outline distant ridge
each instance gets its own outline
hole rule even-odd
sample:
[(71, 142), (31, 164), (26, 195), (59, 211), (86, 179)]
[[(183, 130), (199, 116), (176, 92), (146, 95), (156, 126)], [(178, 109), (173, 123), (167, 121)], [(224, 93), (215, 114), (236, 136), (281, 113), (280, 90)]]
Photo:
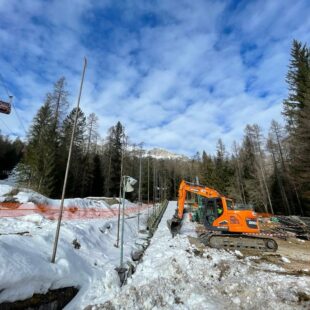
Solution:
[(174, 159), (185, 160), (189, 160), (189, 158), (187, 156), (173, 153), (167, 150), (160, 148), (154, 148), (146, 152), (144, 156), (149, 156), (153, 158), (160, 159)]

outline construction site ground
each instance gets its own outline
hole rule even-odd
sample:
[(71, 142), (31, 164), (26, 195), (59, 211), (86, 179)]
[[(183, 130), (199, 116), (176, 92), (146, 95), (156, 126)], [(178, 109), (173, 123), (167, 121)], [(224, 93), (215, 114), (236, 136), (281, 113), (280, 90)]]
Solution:
[(215, 249), (204, 246), (199, 240), (196, 233), (196, 225), (185, 218), (180, 234), (173, 238), (168, 229), (166, 221), (172, 217), (177, 204), (171, 201), (152, 239), (149, 247), (146, 251), (134, 274), (117, 294), (104, 303), (90, 306), (89, 309), (244, 309), (310, 309), (310, 276), (309, 272), (310, 260), (310, 242), (291, 238), (286, 241), (276, 238), (280, 249), (275, 253), (264, 253), (233, 250)]
[[(278, 244), (279, 248), (275, 254), (263, 254), (262, 259), (267, 258), (265, 259), (269, 261), (277, 264), (281, 264), (285, 269), (291, 273), (301, 274), (305, 274), (310, 275), (310, 241), (306, 240), (303, 240), (295, 238), (289, 238), (286, 240), (275, 238)], [(281, 258), (286, 257), (290, 262), (289, 264), (285, 264)]]
[[(276, 241), (278, 245), (278, 249), (275, 253), (271, 252), (263, 252), (252, 250), (238, 250), (244, 256), (252, 256), (254, 255), (259, 257), (258, 260), (272, 263), (282, 267), (290, 274), (294, 274), (299, 275), (301, 274), (310, 275), (310, 241), (300, 239), (295, 237), (281, 238), (275, 237), (271, 237)], [(199, 238), (192, 238), (189, 240), (201, 249), (206, 247), (197, 239)], [(196, 228), (197, 234), (201, 233), (201, 226), (203, 225), (196, 224)]]

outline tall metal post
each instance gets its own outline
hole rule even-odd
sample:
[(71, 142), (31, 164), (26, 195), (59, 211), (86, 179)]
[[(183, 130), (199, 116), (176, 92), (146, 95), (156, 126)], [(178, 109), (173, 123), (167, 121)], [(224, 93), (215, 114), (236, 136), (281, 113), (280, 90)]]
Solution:
[(155, 212), (156, 200), (156, 174), (155, 161), (153, 161), (153, 210), (152, 214), (153, 213)]
[(140, 218), (140, 210), (142, 203), (141, 193), (142, 181), (142, 143), (140, 146), (139, 167), (139, 193), (138, 197), (139, 201), (138, 206), (138, 232), (139, 234)]
[(62, 217), (64, 205), (64, 199), (65, 195), (68, 176), (70, 166), (72, 150), (75, 133), (78, 115), (79, 113), (79, 108), (82, 91), (84, 79), (87, 64), (87, 60), (88, 59), (84, 58), (84, 64), (79, 93), (76, 110), (76, 113), (72, 132), (67, 163), (65, 175), (63, 187), (61, 199), (60, 211), (58, 219), (57, 227), (56, 232), (53, 249), (53, 252), (51, 262), (55, 263), (56, 254), (60, 231), (60, 229)]
[(120, 226), (120, 222), (121, 204), (121, 191), (123, 180), (122, 182), (123, 174), (123, 166), (125, 146), (125, 137), (123, 140), (123, 144), (124, 144), (122, 149), (121, 160), (121, 174), (120, 181), (119, 198), (118, 214), (117, 231), (117, 238), (115, 246), (118, 247), (119, 245), (119, 238)]
[(150, 159), (148, 155), (148, 219), (149, 217), (149, 211), (150, 195), (150, 174), (149, 159)]
[(125, 206), (125, 191), (126, 193), (125, 186), (126, 182), (126, 178), (124, 175), (123, 180), (123, 187), (122, 185), (123, 191), (122, 208), (122, 225), (121, 240), (120, 263), (120, 268), (124, 267), (123, 266), (123, 252), (124, 234), (124, 224), (125, 210), (124, 212)]

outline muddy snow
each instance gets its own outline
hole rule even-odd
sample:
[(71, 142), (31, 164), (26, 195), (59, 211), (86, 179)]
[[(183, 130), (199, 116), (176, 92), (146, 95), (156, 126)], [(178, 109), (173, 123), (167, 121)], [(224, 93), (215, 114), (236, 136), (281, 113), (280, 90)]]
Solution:
[[(229, 252), (225, 250), (206, 248), (195, 238), (187, 235), (194, 235), (195, 229), (193, 223), (188, 222), (183, 225), (180, 235), (172, 239), (166, 224), (166, 220), (172, 217), (176, 204), (171, 202), (169, 207), (143, 258), (142, 262), (138, 265), (137, 271), (123, 288), (109, 300), (102, 304), (94, 306), (93, 309), (267, 309), (303, 309), (310, 306), (309, 300), (310, 294), (310, 277), (290, 275), (286, 274), (284, 267), (261, 260), (259, 256), (252, 256), (244, 255), (239, 251)], [(287, 258), (282, 264), (289, 263)]]

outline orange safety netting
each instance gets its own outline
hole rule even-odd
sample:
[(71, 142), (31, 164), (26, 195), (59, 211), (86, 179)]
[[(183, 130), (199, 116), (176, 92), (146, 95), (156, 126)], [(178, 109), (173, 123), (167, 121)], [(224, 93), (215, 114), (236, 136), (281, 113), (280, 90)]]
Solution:
[[(60, 210), (60, 206), (53, 206), (41, 204), (37, 205), (33, 203), (23, 203), (1, 202), (0, 205), (0, 218), (10, 218), (29, 215), (34, 214), (39, 214), (50, 220), (54, 220), (58, 219), (59, 214)], [(82, 219), (110, 218), (118, 215), (118, 207), (114, 208), (85, 208), (74, 206), (68, 206), (64, 207), (63, 214), (63, 220)], [(143, 204), (142, 206), (127, 207), (125, 210), (125, 215), (136, 213), (140, 210), (144, 210), (148, 208), (148, 205)]]

